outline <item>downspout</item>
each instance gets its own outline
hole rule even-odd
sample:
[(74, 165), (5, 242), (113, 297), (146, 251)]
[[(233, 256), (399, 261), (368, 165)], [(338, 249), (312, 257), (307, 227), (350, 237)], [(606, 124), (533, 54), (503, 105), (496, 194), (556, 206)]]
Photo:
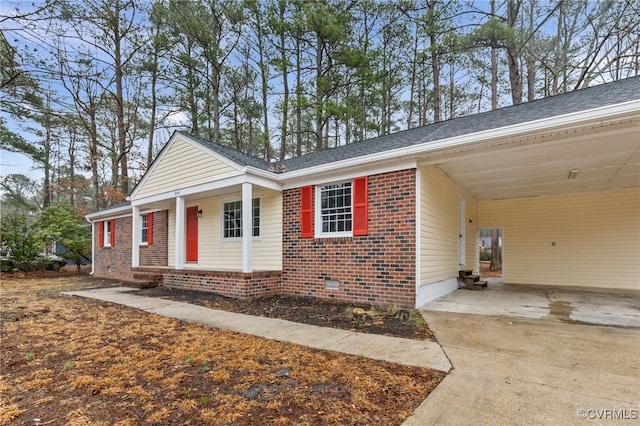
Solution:
[(419, 299), (418, 299), (421, 282), (421, 204), (421, 173), (419, 164), (416, 164), (415, 181), (415, 245), (415, 279), (414, 302), (415, 308), (419, 308)]
[(94, 266), (95, 264), (95, 243), (94, 245), (95, 237), (95, 222), (86, 217), (85, 218), (91, 225), (91, 234), (92, 238), (91, 247), (91, 251), (92, 255), (91, 260), (91, 270), (90, 275), (93, 276), (95, 272)]

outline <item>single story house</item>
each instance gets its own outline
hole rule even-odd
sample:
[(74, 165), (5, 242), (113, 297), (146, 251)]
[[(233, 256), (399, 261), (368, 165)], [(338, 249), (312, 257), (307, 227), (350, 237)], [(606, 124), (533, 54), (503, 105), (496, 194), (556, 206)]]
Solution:
[(418, 306), (459, 288), (459, 269), (479, 270), (479, 228), (501, 228), (503, 239), (503, 280), (509, 283), (640, 289), (640, 76), (478, 114), (445, 121), (275, 163), (271, 163), (181, 132), (174, 133), (129, 196), (127, 203), (86, 216), (93, 228), (93, 275), (128, 280), (148, 276), (169, 287), (206, 291), (239, 298), (278, 294), (308, 296), (381, 305)]

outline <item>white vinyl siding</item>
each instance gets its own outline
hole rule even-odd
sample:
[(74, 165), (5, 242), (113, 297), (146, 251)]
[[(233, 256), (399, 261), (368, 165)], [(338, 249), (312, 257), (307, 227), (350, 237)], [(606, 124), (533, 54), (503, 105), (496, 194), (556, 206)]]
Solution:
[(480, 201), (479, 206), (479, 226), (484, 227), (502, 227), (504, 231), (503, 252), (503, 280), (508, 283), (640, 289), (640, 196), (640, 188), (571, 195), (489, 201)]
[[(185, 265), (185, 268), (216, 270), (226, 270), (237, 271), (242, 270), (242, 239), (223, 240), (221, 215), (224, 202), (236, 199), (241, 199), (241, 191), (221, 197), (214, 197), (187, 203), (187, 207), (197, 205), (203, 216), (198, 219), (199, 244), (198, 261), (197, 265)], [(260, 198), (260, 205), (261, 223), (260, 236), (252, 241), (253, 260), (252, 265), (254, 271), (282, 270), (282, 196), (280, 192), (254, 187), (254, 198)], [(173, 267), (175, 256), (175, 205), (169, 210), (168, 245), (169, 265)]]
[(142, 198), (221, 179), (240, 175), (241, 173), (228, 165), (214, 158), (208, 153), (180, 139), (176, 139), (167, 152), (160, 158), (160, 162), (156, 165), (141, 187), (137, 191), (135, 199)]
[(282, 241), (283, 237), (282, 232), (283, 226), (282, 193), (275, 191), (271, 191), (260, 189), (261, 209), (261, 237), (259, 241), (254, 241), (252, 249), (253, 253), (253, 269), (257, 271), (266, 270), (282, 270)]
[(421, 225), (420, 234), (420, 284), (424, 285), (439, 282), (458, 276), (459, 262), (458, 206), (460, 197), (465, 199), (465, 225), (466, 235), (465, 246), (466, 268), (470, 268), (477, 272), (479, 268), (478, 247), (477, 202), (473, 197), (457, 185), (444, 173), (435, 166), (425, 166), (420, 169), (420, 221)]

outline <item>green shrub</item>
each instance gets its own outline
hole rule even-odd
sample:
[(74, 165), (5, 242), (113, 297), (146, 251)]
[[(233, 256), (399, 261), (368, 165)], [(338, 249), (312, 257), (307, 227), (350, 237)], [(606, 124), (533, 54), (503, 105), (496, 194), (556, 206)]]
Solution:
[(5, 272), (11, 272), (13, 271), (15, 267), (14, 262), (10, 259), (0, 259), (0, 271)]
[(488, 249), (484, 249), (480, 251), (480, 261), (490, 261), (491, 259), (491, 251)]

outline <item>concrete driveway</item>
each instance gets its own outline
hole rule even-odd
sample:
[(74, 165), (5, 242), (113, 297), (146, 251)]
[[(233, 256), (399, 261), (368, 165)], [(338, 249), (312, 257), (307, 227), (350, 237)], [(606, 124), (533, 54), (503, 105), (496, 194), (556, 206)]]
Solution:
[(460, 289), (424, 306), (428, 311), (454, 312), (487, 315), (504, 315), (528, 318), (553, 318), (569, 322), (599, 325), (626, 326), (640, 327), (640, 282), (638, 290), (620, 290), (577, 287), (565, 287), (504, 284), (495, 281), (489, 283), (489, 289), (485, 291), (474, 291)]
[[(453, 370), (404, 425), (445, 424), (585, 424), (585, 419), (592, 424), (640, 424), (640, 327), (637, 322), (640, 305), (640, 292), (627, 292), (608, 298), (600, 291), (584, 293), (575, 289), (534, 287), (513, 289), (508, 286), (495, 287), (485, 292), (460, 290), (423, 307), (423, 314), (453, 365)], [(603, 322), (609, 325), (591, 325), (595, 322)], [(595, 312), (587, 311), (595, 306)], [(466, 310), (476, 313), (462, 313)]]

